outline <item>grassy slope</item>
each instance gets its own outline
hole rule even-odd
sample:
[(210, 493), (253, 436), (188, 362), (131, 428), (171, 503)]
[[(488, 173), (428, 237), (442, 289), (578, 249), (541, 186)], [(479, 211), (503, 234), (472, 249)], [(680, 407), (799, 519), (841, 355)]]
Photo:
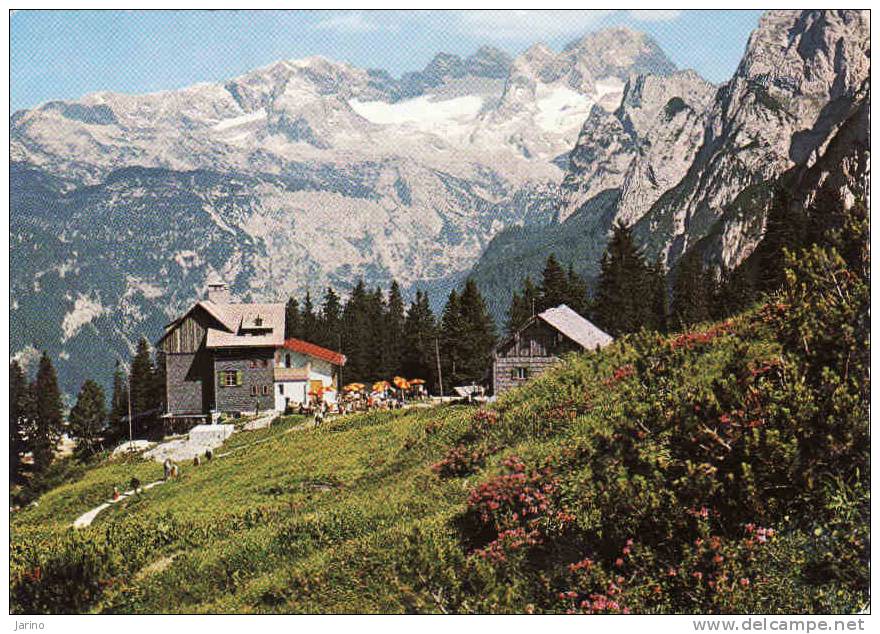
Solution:
[[(789, 386), (778, 331), (782, 322), (765, 309), (692, 337), (662, 338), (648, 334), (617, 343), (603, 352), (570, 357), (552, 372), (499, 399), (496, 418), (480, 423), (473, 409), (460, 406), (347, 416), (315, 430), (284, 432), (299, 421), (293, 416), (270, 430), (237, 434), (228, 442), (234, 453), (198, 467), (184, 466), (181, 479), (105, 511), (89, 529), (74, 534), (66, 528), (75, 517), (100, 501), (115, 483), (124, 487), (134, 471), (144, 483), (161, 476), (159, 464), (108, 462), (89, 470), (82, 479), (44, 494), (39, 505), (12, 516), (12, 610), (159, 612), (360, 612), (565, 611), (568, 603), (556, 601), (557, 589), (606, 586), (605, 576), (586, 580), (566, 577), (570, 565), (588, 554), (611, 571), (625, 536), (646, 536), (625, 577), (626, 595), (638, 611), (834, 610), (856, 608), (865, 595), (828, 575), (807, 589), (791, 576), (799, 553), (811, 550), (809, 519), (791, 518), (791, 529), (770, 561), (745, 551), (741, 536), (746, 519), (783, 529), (781, 516), (795, 506), (794, 497), (748, 491), (755, 482), (774, 482), (762, 464), (792, 461), (783, 429), (744, 429), (723, 437), (734, 447), (749, 446), (757, 462), (726, 465), (711, 440), (700, 436), (700, 418), (749, 405), (755, 393), (767, 396), (760, 416), (782, 420), (791, 415)], [(509, 560), (490, 569), (478, 551), (494, 537), (467, 523), (468, 496), (479, 484), (510, 470), (502, 462), (514, 454), (530, 465), (552, 464), (559, 472), (553, 494), (575, 527), (552, 528), (553, 516), (542, 519), (543, 541), (525, 556), (508, 547)], [(737, 586), (722, 596), (689, 579), (703, 557), (684, 542), (711, 532), (723, 540), (731, 567), (716, 578), (745, 576), (764, 565), (747, 595)], [(431, 467), (460, 444), (481, 452), (458, 477), (439, 477)], [(679, 567), (683, 581), (650, 577), (668, 561)], [(689, 517), (702, 503), (711, 507), (708, 521)], [(846, 533), (851, 547), (860, 551), (864, 535)]]

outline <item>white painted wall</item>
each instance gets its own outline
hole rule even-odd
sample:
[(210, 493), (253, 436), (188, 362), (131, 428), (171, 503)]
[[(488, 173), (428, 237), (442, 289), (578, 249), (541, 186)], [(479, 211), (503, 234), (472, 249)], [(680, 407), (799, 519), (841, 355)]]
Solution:
[(306, 401), (308, 388), (306, 381), (291, 381), (287, 382), (274, 382), (275, 398), (275, 410), (281, 412), (285, 411), (287, 403), (286, 398), (292, 405), (297, 405)]
[[(275, 353), (275, 366), (282, 368), (309, 368), (309, 381), (321, 381), (324, 387), (333, 386), (333, 365), (329, 362), (296, 352), (280, 348)], [(274, 385), (275, 395), (275, 409), (282, 412), (285, 408), (286, 400), (288, 397), (293, 405), (308, 401), (309, 383), (304, 381), (276, 381)], [(325, 393), (324, 400), (331, 403), (336, 401), (337, 393), (333, 392)], [(279, 386), (284, 386), (280, 390)]]

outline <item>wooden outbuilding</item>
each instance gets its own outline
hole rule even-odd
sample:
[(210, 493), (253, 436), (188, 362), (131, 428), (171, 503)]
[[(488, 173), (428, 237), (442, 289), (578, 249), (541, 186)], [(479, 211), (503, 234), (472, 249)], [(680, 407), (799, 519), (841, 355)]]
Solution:
[(576, 351), (595, 350), (611, 343), (613, 338), (563, 303), (535, 315), (512, 334), (498, 344), (493, 352), (493, 390), (496, 395), (521, 385), (531, 378), (538, 376), (558, 361), (563, 354)]

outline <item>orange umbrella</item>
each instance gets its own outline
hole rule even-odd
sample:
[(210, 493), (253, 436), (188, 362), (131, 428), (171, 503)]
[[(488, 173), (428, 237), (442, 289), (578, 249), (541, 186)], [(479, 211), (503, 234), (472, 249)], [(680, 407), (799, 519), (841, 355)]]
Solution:
[(401, 389), (409, 389), (409, 384), (405, 378), (399, 376), (393, 377), (393, 382), (395, 386)]
[(364, 389), (365, 385), (361, 383), (350, 383), (343, 388), (344, 391), (349, 392), (358, 392)]
[(386, 381), (382, 380), (384, 381), (379, 381), (373, 384), (372, 389), (374, 391), (383, 391), (389, 388), (390, 384)]
[(422, 385), (426, 383), (426, 381), (422, 379), (417, 378), (409, 380), (409, 384), (412, 385)]

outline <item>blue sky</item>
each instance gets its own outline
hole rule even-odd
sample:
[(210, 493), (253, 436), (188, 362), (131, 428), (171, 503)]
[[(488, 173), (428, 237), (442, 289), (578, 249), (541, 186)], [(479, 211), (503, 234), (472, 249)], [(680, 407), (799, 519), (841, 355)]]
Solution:
[(625, 25), (650, 33), (679, 68), (692, 68), (714, 83), (728, 80), (741, 57), (750, 32), (756, 27), (761, 11), (347, 11), (325, 12), (281, 11), (17, 11), (11, 17), (11, 109), (28, 108), (52, 99), (75, 99), (89, 93), (103, 90), (137, 93), (177, 88), (199, 82), (223, 80), (277, 60), (319, 55), (364, 67), (383, 68), (395, 75), (423, 68), (438, 50), (468, 56), (481, 45), (490, 44), (515, 55), (539, 40), (557, 50), (579, 35), (608, 26)]

